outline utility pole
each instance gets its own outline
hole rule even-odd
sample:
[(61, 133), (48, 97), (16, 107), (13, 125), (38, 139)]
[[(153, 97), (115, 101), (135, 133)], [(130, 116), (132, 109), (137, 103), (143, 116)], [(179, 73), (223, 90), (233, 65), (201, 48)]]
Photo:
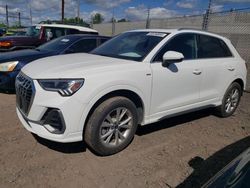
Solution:
[(22, 13), (18, 12), (18, 22), (20, 28), (21, 26), (21, 14)]
[(79, 25), (80, 22), (80, 0), (78, 0), (78, 4), (77, 13), (77, 21)]
[(211, 10), (212, 0), (209, 0), (208, 8), (205, 15), (204, 14), (203, 23), (202, 29), (204, 30), (207, 30), (208, 28), (209, 21), (209, 17), (211, 13)]
[(9, 23), (8, 16), (9, 18), (8, 11), (8, 5), (6, 5), (6, 23), (7, 27), (9, 27)]
[(30, 18), (31, 26), (33, 23), (33, 21), (32, 18), (33, 20), (32, 15), (32, 10), (30, 5)]
[(115, 22), (114, 13), (114, 9), (113, 7), (112, 18), (112, 36), (114, 36), (115, 32)]
[(150, 7), (148, 7), (147, 12), (147, 16), (146, 25), (146, 29), (149, 29), (150, 27)]
[(64, 0), (62, 0), (62, 11), (61, 20), (63, 24), (64, 22)]

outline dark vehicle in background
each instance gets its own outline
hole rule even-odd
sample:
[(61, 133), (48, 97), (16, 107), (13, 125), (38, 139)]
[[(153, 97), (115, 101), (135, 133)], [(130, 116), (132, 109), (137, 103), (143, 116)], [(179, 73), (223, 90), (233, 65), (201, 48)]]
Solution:
[(234, 160), (212, 178), (208, 183), (203, 186), (203, 188), (249, 188), (250, 186), (250, 148), (244, 152)]
[(98, 35), (98, 31), (85, 27), (68, 25), (58, 24), (38, 24), (40, 25), (35, 25), (27, 28), (25, 33), (21, 35), (15, 36), (9, 36), (1, 37), (0, 40), (0, 52), (13, 51), (13, 50), (28, 49), (37, 47), (53, 39), (63, 36), (73, 34), (93, 34)]
[(6, 31), (6, 29), (4, 28), (0, 28), (0, 37), (5, 35)]
[(35, 49), (28, 49), (11, 52), (3, 53), (0, 56), (0, 91), (5, 92), (15, 92), (15, 79), (22, 67), (31, 62), (37, 59), (45, 57), (63, 54), (80, 53), (84, 52), (86, 53), (91, 51), (109, 39), (110, 37), (101, 36), (97, 35), (92, 35), (77, 34), (71, 35), (61, 37), (53, 40)]
[(26, 31), (21, 31), (11, 30), (7, 30), (7, 31), (4, 36), (25, 36), (26, 35)]

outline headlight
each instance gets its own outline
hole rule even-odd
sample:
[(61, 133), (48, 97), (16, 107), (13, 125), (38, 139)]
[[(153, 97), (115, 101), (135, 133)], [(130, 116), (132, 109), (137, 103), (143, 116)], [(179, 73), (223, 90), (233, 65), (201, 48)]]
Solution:
[(16, 66), (19, 62), (20, 61), (14, 61), (10, 62), (2, 63), (0, 65), (0, 71), (3, 72), (9, 72), (13, 71)]
[(72, 95), (81, 88), (84, 82), (84, 79), (64, 79), (66, 80), (60, 79), (51, 79), (49, 80), (38, 80), (39, 83), (44, 90), (50, 91), (54, 91), (59, 93), (60, 95), (65, 96), (70, 96)]

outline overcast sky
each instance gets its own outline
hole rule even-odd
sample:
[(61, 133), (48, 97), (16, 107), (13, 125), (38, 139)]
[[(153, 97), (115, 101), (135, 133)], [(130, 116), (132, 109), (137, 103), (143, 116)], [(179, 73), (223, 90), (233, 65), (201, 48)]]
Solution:
[[(208, 0), (80, 0), (80, 15), (84, 20), (89, 21), (91, 16), (92, 15), (97, 12), (101, 13), (104, 17), (105, 21), (109, 21), (112, 16), (112, 10), (114, 10), (115, 18), (118, 19), (125, 18), (131, 20), (141, 20), (146, 19), (147, 13), (147, 8), (150, 7), (150, 18), (165, 18), (182, 15), (188, 15), (199, 14), (204, 13), (208, 5)], [(61, 16), (61, 0), (0, 0), (0, 22), (5, 22), (5, 5), (8, 4), (10, 14), (18, 12), (21, 12), (21, 15), (25, 17), (30, 17), (30, 12), (29, 10), (31, 6), (33, 18), (33, 23), (37, 23), (42, 20), (50, 19), (51, 20), (55, 19), (59, 20)], [(250, 7), (250, 0), (213, 0), (212, 7), (215, 12), (226, 10)], [(77, 0), (65, 0), (65, 17), (75, 17), (77, 14)], [(10, 22), (15, 22), (18, 20), (10, 17)], [(25, 20), (21, 21), (25, 23)]]

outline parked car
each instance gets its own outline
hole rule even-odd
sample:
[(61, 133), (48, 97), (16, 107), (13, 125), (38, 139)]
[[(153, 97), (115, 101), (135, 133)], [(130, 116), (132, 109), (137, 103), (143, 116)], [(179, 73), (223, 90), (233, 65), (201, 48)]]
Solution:
[(56, 55), (74, 53), (85, 52), (89, 52), (109, 39), (110, 37), (101, 36), (97, 35), (93, 35), (75, 34), (76, 35), (71, 35), (60, 37), (40, 46), (35, 49), (28, 49), (4, 53), (0, 55), (0, 90), (10, 92), (15, 91), (15, 79), (17, 74), (18, 74), (22, 67), (34, 60), (45, 57)]
[(17, 50), (21, 49), (34, 48), (50, 40), (63, 36), (71, 34), (94, 34), (98, 35), (98, 31), (89, 28), (77, 26), (68, 25), (56, 24), (38, 24), (40, 25), (35, 25), (27, 28), (25, 35), (17, 36), (11, 36), (1, 37), (0, 40), (0, 52), (3, 52)]
[(14, 36), (15, 35), (17, 31), (16, 30), (8, 29), (7, 29), (5, 34), (3, 35), (6, 36)]
[(224, 187), (231, 188), (248, 188), (250, 184), (250, 149), (248, 149), (240, 155), (225, 167), (212, 178), (202, 187), (205, 188), (220, 188)]
[(6, 31), (6, 29), (4, 28), (0, 28), (0, 37), (4, 35), (5, 35)]
[(72, 142), (84, 139), (88, 146), (99, 155), (111, 155), (124, 149), (131, 141), (134, 136), (138, 124), (143, 125), (159, 121), (167, 117), (209, 107), (215, 107), (222, 117), (227, 117), (233, 114), (239, 104), (240, 98), (246, 86), (246, 79), (247, 71), (245, 63), (228, 39), (218, 35), (206, 32), (186, 29), (164, 30), (155, 30), (139, 30), (126, 32), (113, 38), (94, 50), (89, 54), (75, 54), (52, 57), (35, 61), (23, 68), (16, 80), (17, 102), (17, 114), (22, 123), (27, 130), (44, 138), (60, 142)]

